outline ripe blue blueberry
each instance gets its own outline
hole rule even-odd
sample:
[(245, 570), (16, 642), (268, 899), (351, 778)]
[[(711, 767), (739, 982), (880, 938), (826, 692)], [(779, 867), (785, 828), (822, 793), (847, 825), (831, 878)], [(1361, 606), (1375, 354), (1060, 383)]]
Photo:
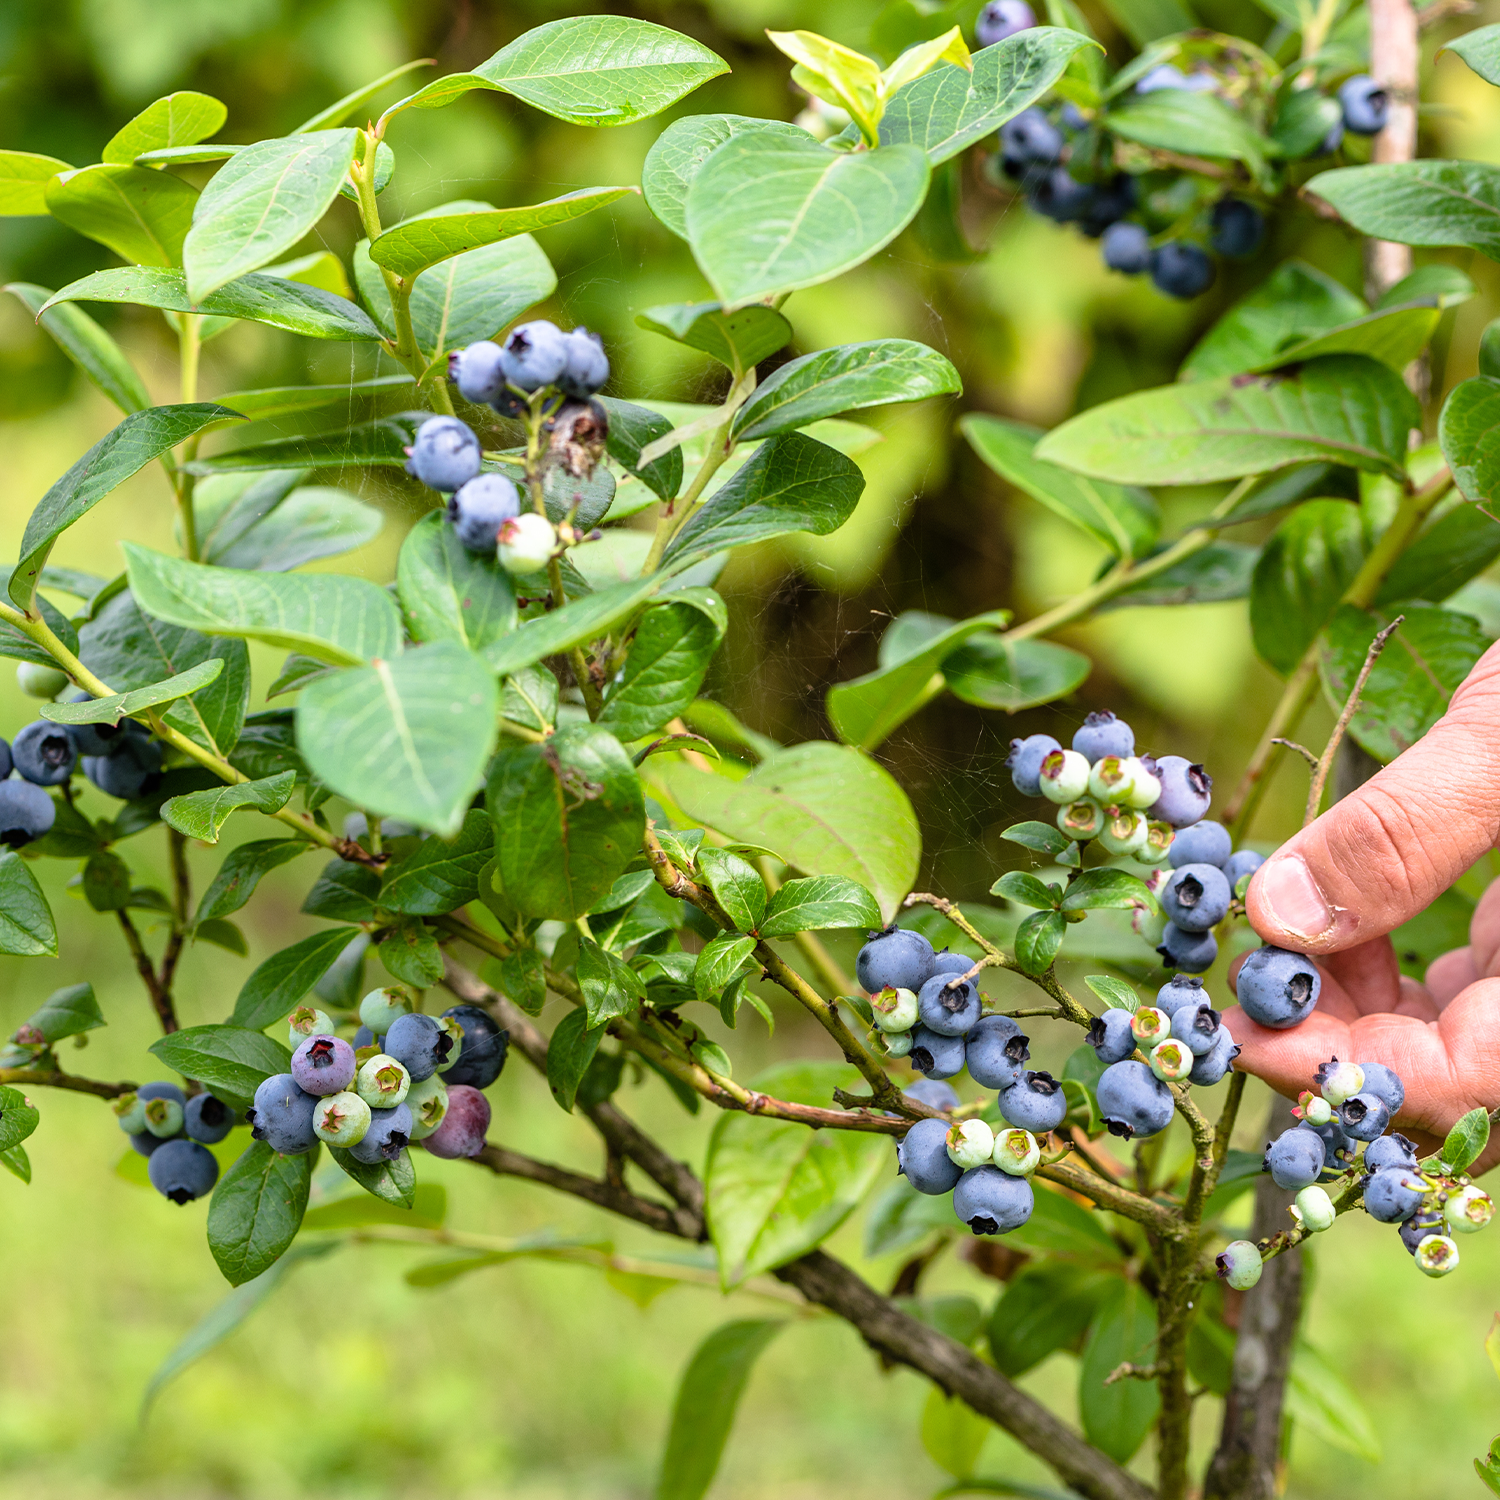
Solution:
[(1390, 101), (1388, 91), (1367, 74), (1358, 74), (1347, 79), (1338, 89), (1338, 99), (1343, 111), (1343, 126), (1352, 133), (1363, 135), (1375, 135), (1384, 128), (1388, 120)]
[(1242, 1049), (1235, 1042), (1227, 1027), (1221, 1025), (1213, 1049), (1208, 1053), (1198, 1057), (1191, 1070), (1188, 1081), (1194, 1085), (1209, 1086), (1219, 1083), (1230, 1070), (1233, 1062)]
[(946, 1111), (958, 1107), (959, 1097), (950, 1085), (941, 1081), (923, 1078), (917, 1081), (903, 1091), (903, 1096), (920, 1102), (935, 1110)]
[(956, 1215), (976, 1235), (993, 1235), (1007, 1233), (1024, 1225), (1031, 1216), (1035, 1201), (1031, 1184), (1025, 1177), (1011, 1175), (992, 1165), (983, 1165), (964, 1172), (954, 1190), (953, 1203)]
[(55, 822), (56, 809), (52, 798), (39, 787), (27, 781), (3, 780), (0, 784), (0, 842), (14, 850), (46, 834)]
[(1036, 25), (1035, 14), (1025, 0), (990, 0), (980, 12), (975, 24), (975, 36), (980, 49), (985, 48)]
[(1077, 181), (1064, 166), (1059, 165), (1051, 169), (1030, 188), (1027, 194), (1028, 203), (1034, 211), (1059, 223), (1070, 223), (1082, 218), (1091, 208), (1094, 196), (1093, 185)]
[(1408, 1253), (1414, 1255), (1420, 1243), (1426, 1238), (1444, 1233), (1445, 1224), (1442, 1212), (1435, 1207), (1424, 1207), (1399, 1225), (1399, 1235)]
[(1242, 849), (1234, 852), (1223, 866), (1232, 888), (1237, 888), (1240, 880), (1254, 873), (1265, 861), (1265, 857), (1252, 850)]
[(136, 1091), (137, 1098), (142, 1101), (149, 1101), (155, 1099), (171, 1099), (181, 1106), (186, 1106), (186, 1097), (182, 1089), (175, 1084), (165, 1081), (154, 1081), (140, 1086)]
[(856, 959), (856, 979), (863, 990), (872, 995), (888, 987), (919, 992), (931, 975), (934, 956), (931, 944), (921, 933), (893, 926), (873, 934), (860, 950)]
[(955, 975), (938, 973), (929, 978), (918, 993), (918, 1014), (920, 1023), (930, 1031), (949, 1036), (963, 1036), (973, 1028), (981, 1013), (981, 1002), (977, 986), (971, 981), (958, 980)]
[(1217, 958), (1217, 943), (1212, 931), (1188, 931), (1169, 920), (1163, 929), (1161, 940), (1156, 950), (1166, 965), (1191, 974), (1200, 974), (1207, 971)]
[(1091, 764), (1107, 757), (1129, 758), (1135, 754), (1135, 736), (1131, 726), (1110, 710), (1090, 712), (1072, 738), (1071, 747), (1085, 757)]
[(1207, 1055), (1218, 1045), (1221, 1022), (1220, 1014), (1204, 1000), (1194, 1005), (1181, 1005), (1172, 1016), (1172, 1036), (1183, 1043), (1196, 1058)]
[(1096, 1092), (1101, 1117), (1112, 1134), (1128, 1139), (1156, 1135), (1171, 1122), (1174, 1104), (1173, 1097), (1167, 1085), (1155, 1077), (1147, 1065), (1134, 1059), (1128, 1059), (1110, 1065), (1100, 1077)]
[(1067, 1114), (1068, 1106), (1062, 1083), (1047, 1072), (1027, 1070), (1019, 1081), (1002, 1092), (999, 1099), (1000, 1112), (1008, 1124), (1041, 1135), (1060, 1128)]
[(568, 363), (568, 346), (560, 330), (548, 320), (537, 320), (515, 327), (506, 339), (502, 349), (502, 363), (508, 383), (523, 391), (532, 392), (555, 383), (563, 373)]
[(1366, 1170), (1372, 1172), (1389, 1167), (1415, 1168), (1419, 1162), (1415, 1144), (1399, 1133), (1390, 1133), (1368, 1143), (1363, 1159)]
[(1258, 1248), (1252, 1241), (1239, 1240), (1230, 1243), (1216, 1258), (1216, 1265), (1219, 1276), (1232, 1288), (1238, 1290), (1247, 1290), (1259, 1281), (1263, 1267), (1263, 1259)]
[(386, 1035), (384, 1046), (387, 1053), (405, 1066), (413, 1083), (432, 1077), (447, 1059), (453, 1045), (452, 1040), (434, 1018), (421, 1013), (414, 1013), (396, 1018)]
[(371, 1108), (369, 1126), (360, 1140), (348, 1148), (353, 1159), (367, 1165), (373, 1165), (398, 1158), (406, 1148), (411, 1138), (412, 1118), (410, 1108), (403, 1102), (387, 1108)]
[(1168, 241), (1155, 249), (1151, 273), (1153, 284), (1165, 294), (1183, 300), (1189, 300), (1207, 291), (1215, 279), (1215, 264), (1200, 246), (1186, 241)]
[(1290, 1190), (1300, 1189), (1317, 1181), (1325, 1165), (1326, 1149), (1323, 1141), (1315, 1132), (1294, 1127), (1283, 1132), (1266, 1150), (1262, 1165), (1279, 1188)]
[(1169, 920), (1181, 929), (1191, 932), (1205, 932), (1212, 928), (1227, 914), (1231, 899), (1230, 886), (1222, 870), (1216, 864), (1192, 863), (1178, 866), (1164, 884), (1159, 896), (1162, 908)]
[(1102, 235), (1101, 251), (1106, 268), (1129, 275), (1143, 274), (1151, 267), (1152, 249), (1149, 233), (1142, 225), (1126, 220), (1120, 220), (1111, 225)]
[(990, 1015), (981, 1018), (965, 1038), (965, 1059), (971, 1077), (982, 1087), (1000, 1091), (1010, 1088), (1023, 1077), (1029, 1058), (1029, 1038), (1021, 1033), (1017, 1023), (1006, 1016)]
[(1002, 162), (1008, 175), (1017, 178), (1027, 175), (1029, 169), (1051, 166), (1060, 157), (1064, 144), (1062, 135), (1042, 110), (1033, 106), (1024, 110), (1001, 127), (999, 137)]
[(379, 1046), (381, 1039), (368, 1026), (362, 1025), (357, 1028), (353, 1041), (353, 1045), (357, 1053), (367, 1048)]
[(453, 492), (480, 473), (482, 454), (478, 439), (469, 426), (454, 416), (436, 416), (424, 421), (417, 431), (406, 466), (408, 472), (431, 488), (443, 492)]
[[(114, 723), (69, 725), (67, 729), (79, 756), (107, 756), (115, 753), (127, 735), (145, 736), (146, 731), (137, 721), (127, 718)], [(91, 694), (80, 691), (71, 695), (68, 701), (72, 703), (91, 702)]]
[(1346, 1099), (1338, 1108), (1338, 1116), (1347, 1134), (1355, 1140), (1370, 1142), (1383, 1135), (1390, 1122), (1391, 1111), (1383, 1099), (1371, 1092), (1360, 1092)]
[(482, 1090), (494, 1083), (503, 1069), (507, 1055), (509, 1032), (500, 1028), (487, 1011), (472, 1005), (458, 1005), (443, 1012), (443, 1018), (457, 1022), (463, 1029), (463, 1043), (457, 1062), (443, 1069), (445, 1081), (451, 1090), (454, 1085), (463, 1085)]
[(1195, 1006), (1208, 1000), (1201, 977), (1194, 975), (1177, 974), (1159, 989), (1154, 1006), (1173, 1018), (1179, 1008), (1190, 1005)]
[(182, 1205), (209, 1194), (218, 1179), (218, 1164), (213, 1154), (196, 1140), (178, 1139), (163, 1142), (161, 1148), (151, 1155), (148, 1164), (148, 1176), (154, 1189), (174, 1203)]
[(286, 1155), (302, 1154), (312, 1149), (318, 1140), (313, 1129), (313, 1114), (317, 1100), (298, 1086), (290, 1073), (270, 1076), (257, 1087), (252, 1108), (247, 1113), (254, 1139), (266, 1141), (274, 1151)]
[(1169, 755), (1152, 759), (1151, 768), (1162, 784), (1161, 795), (1148, 811), (1148, 816), (1179, 830), (1202, 820), (1209, 809), (1212, 790), (1212, 778), (1201, 764), (1191, 763), (1185, 757)]
[(559, 387), (568, 397), (586, 401), (609, 380), (610, 367), (600, 336), (580, 326), (562, 336), (567, 352), (567, 362), (557, 381)]
[(160, 786), (163, 756), (160, 744), (153, 740), (133, 734), (125, 737), (111, 754), (101, 757), (85, 757), (80, 764), (84, 774), (90, 782), (108, 795), (127, 801), (148, 795)]
[(1114, 175), (1109, 181), (1095, 184), (1089, 205), (1078, 220), (1080, 230), (1086, 238), (1098, 239), (1132, 210), (1137, 204), (1136, 180), (1131, 174), (1121, 172)]
[(967, 974), (970, 969), (974, 967), (974, 960), (965, 955), (946, 949), (934, 953), (928, 977), (938, 974), (945, 974), (950, 976)]
[(128, 1138), (133, 1149), (140, 1154), (149, 1157), (153, 1155), (157, 1148), (164, 1144), (163, 1139), (144, 1129), (137, 1133), (131, 1134)]
[(227, 1137), (236, 1122), (236, 1112), (212, 1094), (200, 1093), (188, 1101), (184, 1111), (183, 1129), (189, 1138), (207, 1145), (215, 1144)]
[(515, 484), (502, 473), (490, 472), (473, 477), (451, 495), (445, 514), (460, 543), (470, 552), (494, 554), (499, 532), (502, 524), (520, 514), (520, 496)]
[(334, 1147), (352, 1147), (363, 1139), (368, 1130), (372, 1117), (370, 1106), (354, 1092), (342, 1092), (317, 1099), (313, 1117), (313, 1129), (319, 1139)]
[(1426, 1194), (1426, 1185), (1420, 1174), (1407, 1167), (1383, 1167), (1366, 1178), (1363, 1189), (1363, 1204), (1372, 1218), (1384, 1223), (1397, 1223), (1411, 1218), (1422, 1207)]
[(1341, 1122), (1335, 1118), (1323, 1124), (1315, 1124), (1305, 1119), (1295, 1128), (1316, 1134), (1323, 1140), (1325, 1149), (1325, 1161), (1329, 1169), (1340, 1170), (1354, 1159), (1354, 1143), (1342, 1126)]
[(1229, 833), (1220, 823), (1210, 820), (1201, 820), (1176, 831), (1168, 861), (1174, 869), (1191, 864), (1208, 864), (1222, 869), (1232, 857), (1232, 843)]
[(293, 1055), (290, 1067), (291, 1075), (304, 1092), (319, 1097), (340, 1093), (350, 1088), (357, 1071), (355, 1051), (347, 1041), (332, 1035), (315, 1035), (302, 1042)]
[(1364, 1063), (1359, 1065), (1363, 1074), (1362, 1090), (1379, 1098), (1385, 1103), (1391, 1116), (1398, 1114), (1404, 1104), (1405, 1092), (1402, 1080), (1390, 1067), (1378, 1063)]
[(965, 1064), (965, 1038), (958, 1036), (952, 1036), (935, 1033), (918, 1023), (908, 1035), (912, 1038), (912, 1048), (908, 1055), (913, 1068), (930, 1078), (944, 1079), (954, 1076), (962, 1070)]
[(1094, 1018), (1085, 1039), (1094, 1049), (1100, 1060), (1106, 1064), (1122, 1061), (1132, 1056), (1137, 1045), (1131, 1026), (1131, 1012), (1122, 1008), (1110, 1008)]
[(1043, 760), (1050, 754), (1062, 748), (1056, 739), (1046, 734), (1035, 734), (1023, 739), (1012, 739), (1006, 763), (1015, 788), (1024, 795), (1033, 797), (1041, 795), (1040, 771)]
[(1304, 955), (1267, 945), (1250, 953), (1238, 973), (1235, 987), (1239, 1004), (1249, 1018), (1261, 1025), (1274, 1029), (1287, 1029), (1302, 1022), (1315, 1008), (1321, 989), (1321, 979), (1315, 964)]
[(457, 387), (466, 400), (477, 404), (492, 403), (503, 391), (505, 380), (500, 347), (491, 340), (476, 342), (463, 349), (452, 351), (448, 359), (448, 377)]
[(898, 1173), (904, 1175), (915, 1190), (926, 1195), (945, 1195), (956, 1186), (963, 1170), (952, 1161), (947, 1150), (947, 1121), (924, 1119), (916, 1122), (898, 1142)]
[(490, 1105), (485, 1095), (476, 1088), (461, 1084), (449, 1087), (448, 1110), (440, 1126), (422, 1142), (430, 1154), (447, 1159), (472, 1158), (482, 1150), (491, 1116)]
[(1229, 257), (1245, 257), (1253, 254), (1261, 245), (1265, 232), (1265, 220), (1259, 211), (1251, 204), (1241, 199), (1226, 197), (1216, 202), (1211, 215), (1211, 246), (1217, 253)]
[(70, 778), (78, 756), (72, 737), (63, 725), (44, 720), (37, 720), (27, 725), (15, 736), (10, 748), (15, 770), (26, 780), (38, 786), (60, 785)]

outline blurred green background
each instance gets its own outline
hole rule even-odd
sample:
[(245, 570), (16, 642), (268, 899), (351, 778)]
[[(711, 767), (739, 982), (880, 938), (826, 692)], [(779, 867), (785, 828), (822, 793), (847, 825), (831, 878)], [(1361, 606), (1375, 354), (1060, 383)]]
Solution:
[[(639, 1497), (650, 1493), (677, 1376), (697, 1341), (720, 1320), (790, 1311), (766, 1299), (683, 1286), (641, 1308), (591, 1269), (523, 1261), (420, 1292), (401, 1273), (440, 1251), (355, 1245), (297, 1268), (258, 1317), (166, 1391), (143, 1428), (135, 1420), (143, 1386), (169, 1349), (226, 1291), (203, 1243), (203, 1204), (178, 1209), (114, 1173), (121, 1137), (97, 1100), (47, 1095), (30, 1186), (0, 1177), (0, 1500), (239, 1496)], [(881, 335), (920, 337), (949, 353), (966, 380), (963, 401), (874, 414), (883, 442), (860, 456), (869, 484), (854, 521), (833, 537), (770, 544), (737, 561), (720, 583), (736, 622), (709, 686), (752, 727), (787, 741), (825, 735), (824, 690), (871, 667), (880, 630), (900, 610), (1039, 612), (1087, 582), (1102, 559), (1087, 541), (984, 470), (953, 432), (959, 409), (991, 410), (1047, 426), (1080, 406), (1166, 379), (1212, 318), (1287, 255), (1298, 253), (1358, 288), (1359, 245), (1306, 214), (1279, 223), (1267, 252), (1188, 306), (1101, 270), (1095, 245), (1008, 204), (969, 164), (964, 190), (973, 261), (937, 265), (911, 234), (854, 275), (789, 302), (798, 351)], [(433, 56), (444, 71), (470, 67), (557, 7), (397, 0), (10, 0), (0, 8), (0, 142), (85, 164), (129, 114), (171, 88), (202, 88), (229, 103), (228, 140), (281, 134), (337, 96), (410, 57)], [(900, 730), (880, 752), (919, 807), (927, 888), (975, 901), (1016, 854), (997, 834), (1024, 812), (999, 764), (1012, 734), (1069, 731), (1086, 707), (1109, 706), (1133, 720), (1143, 747), (1189, 752), (1230, 787), (1280, 686), (1252, 654), (1243, 603), (1113, 613), (1063, 635), (1097, 663), (1078, 698), (1009, 719), (941, 699)], [(1500, 1428), (1500, 1389), (1481, 1344), (1500, 1299), (1500, 1235), (1464, 1242), (1464, 1270), (1439, 1284), (1419, 1279), (1392, 1233), (1356, 1216), (1319, 1244), (1309, 1338), (1364, 1398), (1385, 1456), (1375, 1465), (1298, 1426), (1289, 1452), (1288, 1495), (1423, 1499), (1477, 1490), (1469, 1462)], [(914, 1375), (883, 1373), (851, 1332), (829, 1319), (797, 1318), (756, 1369), (714, 1494), (724, 1497), (928, 1496), (945, 1481), (918, 1440), (926, 1389)], [(663, 121), (598, 133), (564, 126), (489, 93), (440, 111), (406, 114), (393, 133), (399, 171), (381, 206), (387, 221), (458, 196), (518, 204), (596, 182), (631, 182)], [(642, 307), (707, 295), (685, 248), (633, 201), (542, 238), (561, 276), (549, 314), (605, 333), (620, 393), (699, 401), (720, 394), (703, 365), (633, 323)], [(35, 500), (115, 418), (12, 299), (0, 303), (1, 556), (12, 556)], [(0, 1033), (8, 1034), (56, 986), (91, 978), (111, 1023), (73, 1065), (102, 1077), (149, 1077), (151, 1028), (116, 931), (66, 889), (71, 869), (48, 861), (40, 873), (67, 930), (58, 961), (0, 960)], [(711, 0), (636, 11), (705, 40), (734, 68), (679, 108), (793, 117), (800, 104), (761, 28), (807, 26), (860, 46), (879, 7), (850, 0)], [(420, 1177), (447, 1185), (453, 1228), (507, 1237), (551, 1227), (649, 1254), (648, 1237), (571, 1202), (423, 1156)], [(297, 910), (315, 867), (310, 859), (269, 878), (245, 918), (251, 958), (194, 948), (178, 983), (185, 1023), (219, 1019), (253, 962), (311, 927)], [(1500, 16), (1492, 5), (1424, 36), (1424, 152), (1500, 161), (1500, 116), (1491, 91), (1452, 58), (1431, 62), (1445, 35)], [(203, 393), (345, 376), (356, 356), (247, 323), (206, 348)], [(122, 538), (171, 545), (171, 502), (158, 472), (145, 472), (65, 535), (55, 561), (113, 575)], [(596, 1141), (517, 1062), (496, 1088), (496, 1140), (595, 1171)], [(55, 287), (111, 262), (105, 251), (40, 218), (0, 222), (0, 274)], [(1500, 310), (1500, 271), (1462, 254), (1481, 295), (1449, 316), (1437, 342), (1432, 403), (1474, 369), (1477, 331)], [(386, 580), (402, 535), (427, 502), (400, 478), (345, 476), (388, 512), (383, 536), (340, 566)], [(143, 369), (158, 399), (175, 400), (175, 351), (162, 320), (142, 310), (94, 308)], [(752, 1021), (733, 1044), (739, 1076), (787, 1055), (827, 1056), (826, 1041), (776, 1000), (774, 1042)], [(700, 1164), (710, 1119), (686, 1119), (654, 1084), (621, 1099), (686, 1159)], [(1284, 767), (1254, 833), (1269, 844), (1296, 825), (1304, 790), (1299, 767)], [(1202, 0), (1204, 23), (1261, 39), (1272, 23), (1250, 0)], [(924, 1288), (992, 1300), (998, 1286), (949, 1256)], [(1042, 1470), (996, 1431), (977, 1469), (1042, 1483)], [(1075, 1365), (1058, 1354), (1024, 1382), (1070, 1412)], [(863, 1261), (858, 1217), (835, 1241), (876, 1283), (888, 1286), (899, 1260)], [(6, 670), (0, 673), (0, 732), (11, 733), (32, 715)], [(139, 879), (161, 879), (158, 832), (123, 847)], [(345, 256), (357, 235), (353, 211), (337, 205), (321, 232)], [(1256, 1147), (1267, 1099), (1256, 1089), (1241, 1145)], [(1169, 520), (1199, 513), (1201, 495), (1164, 496)], [(220, 855), (196, 846), (189, 857), (200, 890)], [(1103, 10), (1085, 6), (1119, 59), (1128, 54)], [(1061, 1064), (1069, 1039), (1039, 1038), (1044, 1065)], [(1318, 744), (1332, 718), (1320, 704), (1301, 737)], [(1200, 1439), (1211, 1442), (1218, 1402), (1203, 1400)], [(256, 650), (262, 691), (279, 656)]]

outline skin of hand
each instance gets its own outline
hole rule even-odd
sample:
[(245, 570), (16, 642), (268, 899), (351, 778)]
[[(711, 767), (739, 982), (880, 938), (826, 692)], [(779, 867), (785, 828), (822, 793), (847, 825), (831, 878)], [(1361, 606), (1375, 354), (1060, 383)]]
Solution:
[[(1236, 1064), (1290, 1098), (1312, 1086), (1317, 1065), (1331, 1058), (1385, 1064), (1402, 1077), (1407, 1097), (1394, 1125), (1426, 1151), (1435, 1150), (1454, 1121), (1473, 1108), (1500, 1106), (1500, 880), (1490, 887), (1475, 909), (1468, 946), (1444, 954), (1429, 966), (1423, 984), (1400, 974), (1388, 933), (1427, 907), (1500, 839), (1500, 647), (1492, 645), (1453, 696), (1448, 711), (1422, 740), (1288, 841), (1255, 873), (1246, 899), (1249, 922), (1265, 942), (1315, 956), (1323, 976), (1322, 994), (1312, 1016), (1288, 1031), (1260, 1027), (1234, 1006), (1225, 1019), (1242, 1050)], [(1472, 1173), (1500, 1164), (1499, 1129)], [(1389, 649), (1401, 650), (1399, 633)]]

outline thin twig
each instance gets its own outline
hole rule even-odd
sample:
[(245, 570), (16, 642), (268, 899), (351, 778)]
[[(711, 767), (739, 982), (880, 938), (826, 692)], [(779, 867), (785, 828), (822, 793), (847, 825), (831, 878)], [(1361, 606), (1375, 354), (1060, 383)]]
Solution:
[(135, 1091), (137, 1085), (132, 1082), (109, 1083), (64, 1072), (59, 1069), (22, 1068), (0, 1068), (0, 1085), (24, 1086), (31, 1085), (85, 1093), (107, 1100)]
[(169, 1034), (179, 1029), (171, 995), (163, 989), (149, 955), (127, 911), (121, 907), (116, 914), (138, 972), (147, 991), (163, 1032)]
[(1278, 737), (1271, 738), (1270, 743), (1290, 749), (1302, 756), (1310, 766), (1317, 769), (1319, 758), (1313, 751), (1299, 743), (1288, 738)]

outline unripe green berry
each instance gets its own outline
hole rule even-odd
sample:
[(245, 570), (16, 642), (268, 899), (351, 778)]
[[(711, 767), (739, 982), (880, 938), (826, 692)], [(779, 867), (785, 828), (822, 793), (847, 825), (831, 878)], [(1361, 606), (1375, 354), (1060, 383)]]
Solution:
[(1302, 1189), (1296, 1196), (1292, 1211), (1300, 1224), (1311, 1232), (1321, 1232), (1330, 1228), (1334, 1223), (1336, 1216), (1333, 1204), (1326, 1191), (1320, 1186), (1312, 1185)]
[(1090, 799), (1083, 798), (1060, 808), (1056, 819), (1057, 825), (1063, 833), (1073, 840), (1083, 842), (1099, 836), (1104, 826), (1104, 811), (1098, 804)]
[(497, 551), (499, 563), (507, 572), (518, 575), (534, 574), (547, 566), (558, 545), (558, 534), (552, 523), (544, 517), (532, 512), (523, 513), (502, 523), (499, 529)]
[(145, 1128), (151, 1135), (164, 1139), (178, 1135), (182, 1130), (184, 1118), (183, 1107), (173, 1098), (155, 1098), (145, 1102), (144, 1108)]
[(23, 693), (30, 697), (43, 700), (54, 700), (69, 684), (70, 680), (67, 674), (56, 668), (29, 662), (23, 662), (17, 665), (17, 682)]
[(1357, 1064), (1333, 1059), (1317, 1069), (1317, 1079), (1322, 1096), (1331, 1106), (1338, 1106), (1354, 1095), (1360, 1093), (1364, 1086), (1364, 1070)]
[(1043, 795), (1049, 800), (1060, 805), (1066, 805), (1078, 801), (1087, 792), (1091, 767), (1086, 757), (1076, 751), (1059, 749), (1044, 757), (1039, 775), (1040, 787)]
[(1158, 821), (1150, 821), (1147, 825), (1147, 837), (1140, 850), (1136, 853), (1135, 858), (1144, 864), (1164, 864), (1168, 858), (1176, 831), (1168, 824)]
[(994, 1164), (1009, 1175), (1018, 1176), (1029, 1176), (1040, 1162), (1040, 1147), (1034, 1135), (1027, 1130), (1011, 1127), (996, 1135), (992, 1158)]
[(378, 1053), (359, 1066), (355, 1082), (355, 1091), (371, 1108), (390, 1109), (404, 1102), (411, 1084), (409, 1072), (398, 1060), (386, 1054)]
[(319, 1099), (314, 1109), (313, 1128), (319, 1139), (332, 1146), (347, 1148), (360, 1142), (368, 1130), (371, 1120), (371, 1108), (359, 1095), (346, 1091)]
[(990, 1163), (995, 1149), (995, 1137), (991, 1128), (983, 1119), (972, 1118), (956, 1122), (948, 1129), (946, 1140), (948, 1157), (960, 1168), (967, 1170)]
[(1127, 806), (1130, 796), (1134, 789), (1134, 782), (1126, 761), (1119, 757), (1107, 756), (1102, 758), (1091, 768), (1088, 786), (1088, 794), (1104, 806)]
[(1146, 845), (1148, 825), (1144, 815), (1140, 812), (1116, 806), (1108, 808), (1099, 838), (1104, 849), (1112, 855), (1123, 856), (1135, 856)]
[(125, 1133), (135, 1135), (146, 1131), (146, 1101), (140, 1100), (134, 1091), (117, 1097), (112, 1103), (120, 1127)]
[(438, 1066), (438, 1073), (446, 1073), (457, 1063), (463, 1050), (464, 1034), (462, 1026), (453, 1017), (443, 1016), (436, 1019), (438, 1026), (451, 1040), (452, 1046), (446, 1058)]
[(886, 1054), (893, 1057), (904, 1057), (910, 1054), (914, 1045), (914, 1039), (911, 1032), (881, 1033), (881, 1037)]
[(370, 992), (360, 1001), (359, 1014), (361, 1022), (376, 1036), (383, 1036), (398, 1017), (415, 1009), (412, 999), (402, 990), (393, 986)]
[(1414, 1253), (1414, 1258), (1419, 1269), (1425, 1274), (1434, 1278), (1444, 1276), (1456, 1269), (1459, 1263), (1459, 1252), (1455, 1241), (1449, 1236), (1431, 1234), (1421, 1240)]
[(1219, 1276), (1232, 1288), (1246, 1291), (1260, 1280), (1263, 1266), (1262, 1256), (1257, 1246), (1251, 1241), (1239, 1240), (1230, 1243), (1215, 1259)]
[(904, 988), (887, 987), (870, 1000), (876, 1026), (886, 1032), (907, 1032), (916, 1024), (918, 1017), (918, 1001), (915, 992)]
[(1170, 1036), (1171, 1028), (1171, 1019), (1164, 1011), (1156, 1007), (1142, 1006), (1134, 1013), (1131, 1022), (1131, 1031), (1138, 1042), (1148, 1047)]
[(1472, 1184), (1462, 1188), (1448, 1198), (1444, 1211), (1447, 1222), (1454, 1233), (1474, 1233), (1486, 1226), (1494, 1215), (1494, 1204), (1489, 1194), (1482, 1189)]
[(1179, 1082), (1187, 1077), (1196, 1061), (1196, 1057), (1185, 1044), (1174, 1038), (1169, 1037), (1156, 1045), (1150, 1053), (1150, 1066), (1153, 1073), (1164, 1082)]
[(1329, 1123), (1332, 1117), (1332, 1108), (1326, 1099), (1304, 1090), (1299, 1096), (1299, 1105), (1303, 1113), (1303, 1117), (1309, 1124), (1320, 1126)]
[(333, 1035), (335, 1028), (332, 1019), (320, 1009), (306, 1005), (295, 1008), (288, 1018), (288, 1034), (289, 1044), (294, 1052), (308, 1037)]
[(1160, 798), (1162, 787), (1160, 780), (1150, 772), (1139, 757), (1129, 757), (1123, 763), (1123, 767), (1129, 774), (1131, 781), (1131, 792), (1125, 799), (1126, 805), (1133, 809), (1143, 811), (1151, 807)]
[(435, 1073), (426, 1079), (412, 1084), (404, 1100), (411, 1112), (413, 1123), (409, 1139), (420, 1140), (433, 1133), (440, 1126), (448, 1108), (448, 1090), (440, 1075)]

